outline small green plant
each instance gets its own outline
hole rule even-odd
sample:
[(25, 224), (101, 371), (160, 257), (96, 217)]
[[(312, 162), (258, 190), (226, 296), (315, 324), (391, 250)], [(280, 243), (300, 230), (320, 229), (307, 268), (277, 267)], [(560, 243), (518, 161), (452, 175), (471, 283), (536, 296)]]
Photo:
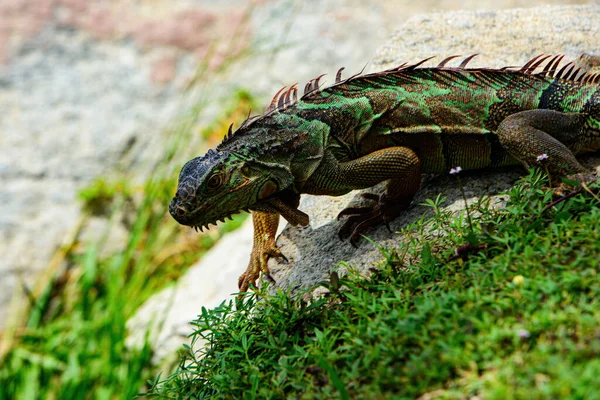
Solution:
[[(594, 398), (600, 391), (600, 384), (596, 378), (600, 372), (599, 298), (600, 206), (594, 197), (582, 192), (548, 209), (553, 193), (545, 188), (546, 177), (536, 170), (508, 192), (508, 201), (503, 208), (494, 207), (490, 197), (472, 204), (472, 229), (463, 217), (442, 210), (443, 197), (429, 202), (435, 215), (417, 220), (401, 232), (407, 241), (403, 249), (383, 249), (386, 261), (367, 278), (354, 272), (330, 282), (331, 296), (307, 301), (309, 291), (293, 295), (279, 290), (271, 297), (266, 287), (245, 296), (241, 302), (228, 301), (213, 310), (204, 309), (196, 322), (192, 345), (175, 374), (153, 381), (147, 397), (174, 398), (419, 398), (466, 398), (474, 396), (496, 399)], [(470, 233), (483, 248), (448, 261)], [(589, 189), (597, 195), (600, 186), (594, 183)]]

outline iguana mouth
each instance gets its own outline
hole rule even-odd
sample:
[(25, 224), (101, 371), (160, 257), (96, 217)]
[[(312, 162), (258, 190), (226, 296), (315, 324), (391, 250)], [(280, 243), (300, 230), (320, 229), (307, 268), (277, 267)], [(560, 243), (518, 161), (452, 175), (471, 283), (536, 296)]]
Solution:
[(247, 212), (251, 211), (247, 208), (244, 208), (244, 209), (234, 212), (228, 214), (224, 216), (214, 219), (214, 220), (201, 225), (191, 225), (189, 226), (197, 231), (203, 232), (204, 229), (209, 229), (209, 225), (216, 225), (218, 221), (219, 222), (225, 222), (226, 219), (233, 220), (232, 216), (236, 214), (239, 214), (242, 210)]
[(204, 229), (209, 229), (209, 225), (215, 225), (219, 222), (225, 222), (226, 218), (232, 220), (233, 215), (241, 213), (243, 211), (250, 212), (251, 210), (281, 214), (292, 226), (300, 225), (305, 226), (309, 224), (309, 216), (303, 212), (299, 210), (295, 204), (290, 204), (279, 198), (273, 198), (271, 199), (265, 200), (248, 207), (245, 207), (239, 210), (228, 213), (222, 216), (216, 217), (211, 221), (201, 224), (189, 224), (189, 226), (197, 231), (203, 232)]

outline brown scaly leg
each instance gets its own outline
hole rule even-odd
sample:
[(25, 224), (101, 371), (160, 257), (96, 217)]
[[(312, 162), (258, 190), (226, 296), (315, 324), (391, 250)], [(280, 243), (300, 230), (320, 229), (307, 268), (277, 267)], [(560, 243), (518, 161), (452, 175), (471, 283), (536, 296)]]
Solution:
[(406, 147), (397, 146), (376, 151), (354, 160), (339, 163), (331, 156), (326, 156), (319, 168), (314, 174), (305, 189), (307, 193), (335, 195), (346, 193), (351, 190), (371, 187), (383, 181), (388, 181), (386, 193), (380, 196), (365, 193), (363, 197), (376, 202), (372, 207), (346, 208), (337, 217), (348, 216), (339, 233), (341, 238), (349, 237), (353, 245), (365, 230), (382, 222), (387, 223), (398, 216), (400, 212), (408, 207), (420, 185), (421, 176), (420, 161), (414, 151)]
[(565, 177), (570, 176), (577, 177), (588, 172), (576, 159), (573, 150), (568, 147), (570, 143), (580, 143), (579, 137), (585, 124), (585, 115), (577, 113), (565, 113), (549, 110), (530, 110), (513, 114), (504, 119), (497, 130), (497, 134), (501, 144), (511, 155), (521, 161), (525, 167), (536, 166), (547, 169), (550, 174)]
[(253, 211), (252, 215), (254, 227), (254, 241), (249, 264), (246, 270), (240, 277), (238, 281), (239, 292), (246, 292), (250, 284), (255, 285), (261, 271), (271, 280), (270, 273), (267, 262), (270, 257), (284, 257), (276, 245), (275, 241), (275, 237), (279, 221), (280, 214), (257, 211)]

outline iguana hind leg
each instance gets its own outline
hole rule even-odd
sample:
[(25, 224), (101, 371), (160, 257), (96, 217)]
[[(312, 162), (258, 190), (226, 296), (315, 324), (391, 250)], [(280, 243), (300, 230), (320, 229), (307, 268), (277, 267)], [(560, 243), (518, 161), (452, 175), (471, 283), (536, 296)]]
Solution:
[(520, 161), (527, 167), (535, 166), (546, 168), (551, 175), (566, 176), (585, 173), (586, 169), (577, 161), (574, 154), (577, 150), (572, 145), (581, 143), (580, 136), (585, 125), (585, 115), (578, 113), (564, 113), (556, 111), (543, 109), (524, 111), (513, 114), (504, 119), (497, 130), (497, 134), (500, 142), (507, 152)]
[(414, 151), (407, 147), (398, 146), (378, 150), (359, 158), (345, 162), (338, 162), (331, 156), (327, 158), (313, 175), (312, 187), (305, 188), (308, 193), (333, 195), (347, 192), (351, 190), (371, 187), (383, 181), (388, 181), (385, 194), (378, 196), (371, 194), (362, 195), (367, 199), (376, 201), (374, 205), (369, 207), (349, 208), (342, 211), (338, 217), (349, 216), (340, 230), (340, 238), (349, 237), (353, 244), (367, 228), (383, 222), (387, 223), (395, 218), (400, 212), (408, 207), (420, 185), (421, 175), (420, 160)]

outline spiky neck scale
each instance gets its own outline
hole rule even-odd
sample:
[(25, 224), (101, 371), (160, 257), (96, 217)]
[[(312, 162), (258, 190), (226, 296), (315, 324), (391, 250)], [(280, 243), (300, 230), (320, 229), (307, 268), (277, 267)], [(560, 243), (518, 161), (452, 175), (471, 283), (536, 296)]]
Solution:
[(281, 120), (280, 115), (276, 114), (262, 119), (260, 124), (253, 124), (249, 126), (242, 125), (239, 129), (226, 137), (222, 143), (218, 145), (216, 149), (220, 151), (226, 151), (236, 154), (245, 159), (274, 159), (286, 159), (295, 151), (303, 138), (296, 135), (289, 135), (288, 132), (296, 127), (287, 125)]

